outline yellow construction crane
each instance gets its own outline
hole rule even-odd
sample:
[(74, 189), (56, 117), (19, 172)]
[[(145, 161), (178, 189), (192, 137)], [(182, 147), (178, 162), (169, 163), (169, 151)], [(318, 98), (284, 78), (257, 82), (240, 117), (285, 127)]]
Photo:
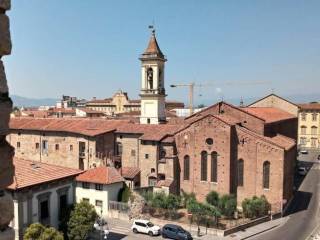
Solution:
[[(189, 89), (189, 103), (190, 115), (194, 114), (193, 113), (193, 106), (194, 92), (194, 88), (197, 87), (215, 87), (218, 85), (215, 83), (206, 83), (200, 84), (202, 83), (197, 84), (193, 82), (189, 83), (179, 84), (173, 84), (169, 86), (173, 88), (178, 87), (188, 87)], [(271, 82), (269, 81), (252, 81), (238, 82), (234, 82), (231, 81), (227, 82), (219, 83), (219, 85), (252, 85), (267, 84)]]

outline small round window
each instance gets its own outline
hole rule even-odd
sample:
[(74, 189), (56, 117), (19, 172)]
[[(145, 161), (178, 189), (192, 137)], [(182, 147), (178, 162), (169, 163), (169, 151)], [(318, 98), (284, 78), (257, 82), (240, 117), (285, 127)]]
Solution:
[(208, 145), (212, 145), (213, 143), (213, 139), (211, 138), (207, 138), (206, 141), (207, 146)]

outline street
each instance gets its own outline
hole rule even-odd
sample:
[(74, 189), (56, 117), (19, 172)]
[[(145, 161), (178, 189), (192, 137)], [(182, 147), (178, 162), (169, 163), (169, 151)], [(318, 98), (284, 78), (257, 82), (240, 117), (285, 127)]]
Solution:
[[(266, 240), (273, 240), (277, 239), (286, 240), (303, 240), (307, 238), (314, 229), (320, 222), (319, 204), (320, 184), (320, 164), (318, 160), (316, 160), (318, 153), (312, 152), (305, 155), (300, 155), (298, 159), (300, 160), (302, 166), (307, 166), (311, 167), (311, 168), (306, 176), (303, 180), (290, 206), (287, 210), (287, 215), (289, 216), (289, 220), (283, 225), (275, 229), (251, 238), (249, 239)], [(299, 176), (297, 179), (297, 184), (299, 184)]]

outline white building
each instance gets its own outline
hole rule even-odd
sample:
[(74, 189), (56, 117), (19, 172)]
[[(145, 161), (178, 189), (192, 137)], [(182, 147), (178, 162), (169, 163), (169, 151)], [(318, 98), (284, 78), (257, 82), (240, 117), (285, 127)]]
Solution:
[(141, 68), (142, 78), (140, 95), (141, 99), (141, 110), (140, 123), (145, 124), (158, 124), (166, 121), (165, 108), (165, 96), (164, 73), (165, 63), (167, 60), (161, 51), (158, 45), (155, 35), (155, 30), (153, 30), (148, 46), (144, 53), (140, 56), (141, 64)]
[(102, 167), (92, 168), (81, 174), (76, 178), (76, 202), (87, 201), (91, 204), (95, 206), (97, 212), (100, 216), (105, 217), (107, 216), (108, 212), (109, 201), (117, 201), (119, 192), (124, 186), (124, 179), (116, 169), (113, 167), (100, 166)]
[(14, 218), (10, 224), (15, 231), (16, 239), (23, 239), (23, 235), (24, 231), (30, 224), (38, 222), (58, 228), (61, 213), (67, 208), (67, 206), (74, 203), (75, 194), (74, 182), (75, 176), (83, 171), (79, 170), (63, 167), (25, 160), (15, 158), (14, 161), (15, 170), (14, 183), (7, 188), (7, 192), (12, 195), (14, 204)]

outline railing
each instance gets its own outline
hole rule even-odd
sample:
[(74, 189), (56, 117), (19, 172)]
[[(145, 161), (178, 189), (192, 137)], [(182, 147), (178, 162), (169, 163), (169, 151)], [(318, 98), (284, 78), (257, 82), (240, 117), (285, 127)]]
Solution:
[(116, 210), (120, 212), (127, 213), (129, 211), (129, 207), (127, 203), (120, 202), (114, 201), (109, 201), (109, 207), (108, 205), (109, 210)]

